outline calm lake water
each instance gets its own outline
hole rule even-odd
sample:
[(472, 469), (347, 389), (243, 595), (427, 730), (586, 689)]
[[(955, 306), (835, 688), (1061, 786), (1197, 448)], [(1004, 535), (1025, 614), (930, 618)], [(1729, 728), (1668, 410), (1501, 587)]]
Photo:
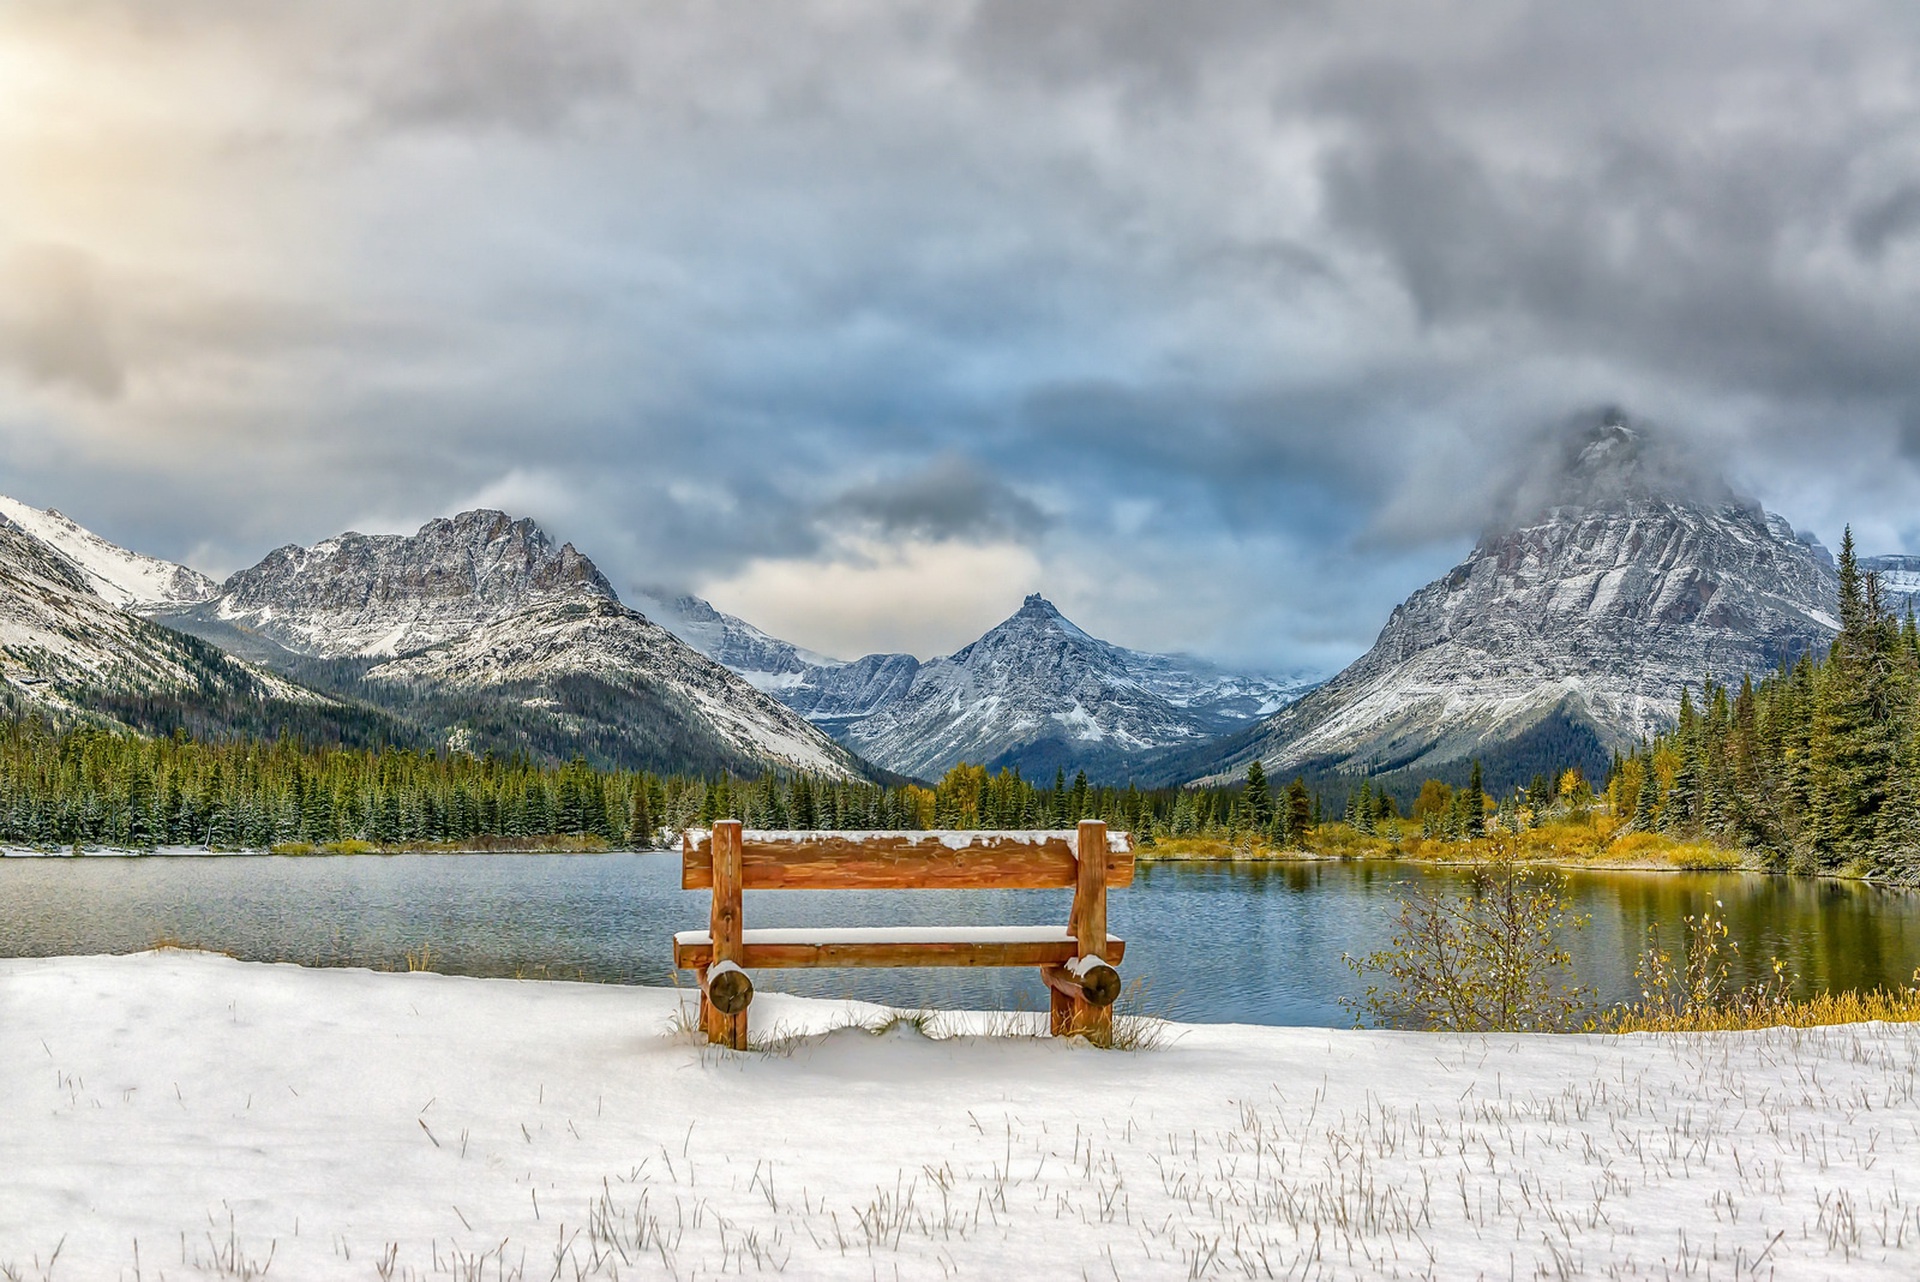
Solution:
[[(672, 933), (706, 925), (707, 894), (680, 890), (678, 854), (268, 856), (0, 859), (0, 956), (137, 952), (166, 937), (254, 960), (405, 969), (410, 954), (430, 950), (430, 970), (467, 975), (545, 977), (639, 984), (670, 984)], [(1416, 886), (1459, 890), (1462, 872), (1392, 864), (1305, 863), (1264, 865), (1142, 864), (1132, 887), (1112, 892), (1109, 920), (1130, 949), (1121, 974), (1146, 982), (1145, 1008), (1185, 1021), (1342, 1026), (1353, 1023), (1339, 1001), (1360, 988), (1341, 955), (1366, 953), (1385, 944), (1400, 897)], [(1681, 917), (1720, 903), (1752, 974), (1778, 955), (1800, 976), (1802, 990), (1907, 983), (1920, 963), (1920, 896), (1847, 883), (1725, 873), (1574, 873), (1572, 893), (1591, 924), (1570, 939), (1582, 980), (1611, 1002), (1634, 994), (1633, 963), (1655, 923), (1675, 942)], [(1065, 923), (1068, 892), (874, 892), (749, 892), (748, 926)], [(1030, 970), (764, 971), (755, 977), (762, 990), (865, 999), (905, 1007), (1038, 1009), (1045, 991)]]

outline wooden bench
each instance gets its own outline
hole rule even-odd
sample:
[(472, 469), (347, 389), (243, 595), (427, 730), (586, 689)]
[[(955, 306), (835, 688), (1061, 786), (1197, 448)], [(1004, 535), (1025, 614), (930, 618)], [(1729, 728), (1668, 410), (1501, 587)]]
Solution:
[[(712, 890), (709, 930), (680, 932), (674, 939), (675, 967), (697, 971), (701, 988), (700, 1023), (711, 1043), (745, 1050), (753, 970), (804, 967), (1038, 966), (1051, 994), (1051, 1030), (1055, 1035), (1084, 1034), (1099, 1042), (1111, 1035), (1111, 1004), (1121, 987), (1114, 965), (1124, 958), (1125, 944), (1107, 933), (1107, 888), (1131, 884), (1134, 859), (1126, 833), (1110, 839), (1104, 822), (1082, 821), (1076, 831), (880, 832), (744, 831), (739, 821), (718, 821), (710, 831), (690, 830), (683, 835), (683, 888)], [(1066, 887), (1076, 890), (1069, 919), (1064, 927), (950, 927), (747, 929), (742, 918), (744, 889), (1014, 889)]]

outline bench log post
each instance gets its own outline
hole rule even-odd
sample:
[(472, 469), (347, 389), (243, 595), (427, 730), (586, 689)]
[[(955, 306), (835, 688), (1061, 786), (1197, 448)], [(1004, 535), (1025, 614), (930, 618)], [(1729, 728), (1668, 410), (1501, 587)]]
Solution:
[[(743, 824), (737, 820), (718, 820), (713, 824), (711, 841), (712, 871), (712, 900), (710, 922), (713, 966), (722, 962), (743, 963)], [(704, 982), (700, 1002), (701, 1023), (710, 1043), (736, 1050), (747, 1050), (748, 1011), (745, 1007), (732, 1015), (717, 1008), (710, 999)]]
[[(1107, 960), (1107, 826), (1102, 820), (1081, 820), (1077, 832), (1077, 878), (1068, 931), (1076, 938), (1079, 956)], [(1105, 1044), (1111, 1038), (1111, 1007), (1090, 1002), (1082, 995), (1071, 995), (1050, 984), (1052, 1034), (1056, 1036), (1082, 1034), (1097, 1044)]]

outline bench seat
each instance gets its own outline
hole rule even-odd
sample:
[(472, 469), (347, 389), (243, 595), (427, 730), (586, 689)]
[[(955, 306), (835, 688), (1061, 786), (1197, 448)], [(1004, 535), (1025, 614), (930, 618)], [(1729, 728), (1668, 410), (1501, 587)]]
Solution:
[[(956, 966), (1060, 966), (1079, 956), (1079, 944), (1065, 927), (1044, 925), (1003, 927), (927, 926), (860, 928), (756, 928), (742, 931), (743, 955), (739, 964), (747, 969), (821, 967), (890, 967), (934, 964)], [(674, 935), (675, 967), (700, 969), (712, 963), (711, 932), (695, 929)], [(1125, 943), (1109, 934), (1105, 959), (1116, 964), (1124, 959)]]

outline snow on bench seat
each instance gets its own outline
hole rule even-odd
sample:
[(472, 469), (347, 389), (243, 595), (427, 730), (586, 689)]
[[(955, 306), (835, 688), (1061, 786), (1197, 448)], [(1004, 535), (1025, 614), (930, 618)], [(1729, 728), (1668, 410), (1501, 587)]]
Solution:
[[(895, 966), (934, 963), (961, 966), (1027, 966), (1064, 965), (1078, 956), (1078, 944), (1063, 926), (1034, 926), (919, 926), (807, 928), (756, 928), (743, 931), (743, 965), (748, 969), (761, 968)], [(696, 969), (710, 963), (712, 955), (711, 933), (701, 929), (675, 934), (675, 967)], [(1124, 957), (1124, 942), (1108, 934), (1108, 961), (1119, 962)]]

